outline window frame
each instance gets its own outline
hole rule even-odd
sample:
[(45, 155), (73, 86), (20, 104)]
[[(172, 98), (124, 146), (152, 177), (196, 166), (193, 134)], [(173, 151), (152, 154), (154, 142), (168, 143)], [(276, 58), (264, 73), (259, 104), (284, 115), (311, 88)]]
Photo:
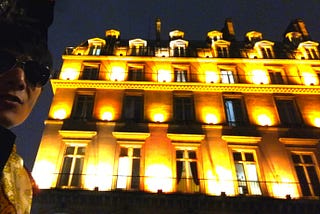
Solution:
[[(93, 119), (93, 116), (95, 104), (95, 95), (94, 93), (86, 92), (76, 92), (75, 96), (74, 97), (74, 101), (72, 107), (71, 113), (71, 117), (72, 119), (81, 120), (89, 120)], [(84, 97), (84, 101), (81, 101), (81, 108), (83, 108), (83, 109), (79, 111), (80, 105), (79, 107), (80, 97)], [(78, 115), (80, 111), (82, 112), (80, 113), (82, 114)]]
[[(299, 126), (304, 125), (303, 116), (302, 118), (301, 112), (300, 112), (295, 99), (293, 98), (295, 97), (288, 97), (282, 96), (284, 97), (275, 97), (275, 106), (280, 123), (281, 126), (288, 126), (290, 127), (295, 126)], [(291, 102), (292, 104), (292, 106), (288, 107), (280, 107), (279, 104), (281, 102), (286, 102), (284, 101)], [(290, 112), (288, 108), (294, 109), (293, 110), (293, 112)], [(288, 115), (289, 112), (292, 114)], [(280, 109), (280, 108), (284, 108), (285, 109)], [(291, 116), (294, 115), (294, 117)], [(294, 120), (294, 121), (292, 120), (293, 118)]]
[[(226, 123), (230, 126), (236, 127), (238, 126), (249, 125), (249, 120), (247, 111), (243, 95), (233, 96), (224, 95), (223, 98), (223, 103), (225, 114), (226, 119)], [(229, 115), (231, 109), (229, 109), (226, 105), (226, 101), (231, 101), (234, 100), (238, 101), (240, 102), (236, 104), (239, 105), (240, 105), (241, 113), (237, 116), (235, 111), (233, 110), (232, 113), (234, 115)], [(238, 109), (236, 108), (234, 108), (234, 103), (232, 102), (232, 108), (234, 109)], [(238, 120), (237, 117), (241, 117), (241, 120)], [(231, 119), (234, 118), (234, 121)]]

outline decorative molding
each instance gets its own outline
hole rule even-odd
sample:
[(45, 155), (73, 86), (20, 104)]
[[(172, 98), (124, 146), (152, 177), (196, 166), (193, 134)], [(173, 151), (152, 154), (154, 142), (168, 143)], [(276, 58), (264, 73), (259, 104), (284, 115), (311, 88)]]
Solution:
[(147, 139), (150, 135), (150, 133), (133, 132), (112, 132), (112, 134), (117, 140), (121, 139), (122, 140), (128, 140), (143, 141)]
[(245, 136), (236, 136), (222, 135), (221, 139), (229, 143), (241, 143), (252, 144), (256, 144), (260, 142), (262, 138), (262, 137)]
[(59, 130), (59, 134), (64, 138), (82, 139), (91, 139), (98, 134), (97, 133), (96, 131), (77, 131), (71, 130), (73, 131), (67, 130)]
[(205, 135), (197, 134), (176, 134), (168, 133), (167, 136), (170, 140), (178, 142), (198, 142), (200, 143), (205, 137)]
[(298, 145), (303, 146), (301, 145), (306, 146), (304, 145), (314, 146), (318, 144), (319, 143), (319, 139), (303, 138), (279, 138), (279, 142), (280, 142), (286, 145)]
[(119, 82), (99, 80), (62, 80), (52, 79), (51, 82), (54, 94), (57, 88), (62, 88), (75, 89), (79, 88), (94, 89), (108, 89), (119, 90), (132, 89), (150, 91), (183, 91), (206, 92), (230, 92), (253, 93), (270, 93), (293, 94), (320, 94), (320, 86), (287, 85), (271, 85), (239, 84), (232, 84), (210, 83), (197, 83), (193, 82), (183, 83), (170, 82), (172, 83), (154, 82), (124, 82)]

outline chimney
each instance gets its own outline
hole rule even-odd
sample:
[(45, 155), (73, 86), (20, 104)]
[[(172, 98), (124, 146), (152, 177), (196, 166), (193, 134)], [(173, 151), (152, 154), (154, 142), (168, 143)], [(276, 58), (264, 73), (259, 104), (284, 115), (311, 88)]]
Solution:
[(227, 18), (225, 21), (225, 22), (224, 26), (222, 30), (223, 36), (223, 38), (229, 41), (231, 41), (235, 40), (235, 33), (233, 23), (231, 18)]
[(160, 18), (157, 18), (155, 23), (156, 27), (156, 45), (159, 46), (160, 46), (160, 42), (161, 28), (161, 22)]

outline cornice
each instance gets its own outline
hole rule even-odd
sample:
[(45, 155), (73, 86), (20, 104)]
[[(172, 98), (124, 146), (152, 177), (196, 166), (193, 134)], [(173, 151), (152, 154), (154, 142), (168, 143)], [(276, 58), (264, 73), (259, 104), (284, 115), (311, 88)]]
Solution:
[(320, 94), (320, 86), (287, 85), (272, 85), (238, 84), (204, 83), (180, 83), (144, 82), (125, 82), (127, 81), (120, 82), (97, 80), (77, 80), (73, 81), (69, 80), (62, 80), (52, 79), (51, 82), (54, 94), (57, 88), (70, 89), (84, 88), (89, 89), (106, 89), (121, 90), (130, 89), (150, 91), (182, 91), (205, 92), (231, 92), (254, 93), (272, 93), (295, 94)]

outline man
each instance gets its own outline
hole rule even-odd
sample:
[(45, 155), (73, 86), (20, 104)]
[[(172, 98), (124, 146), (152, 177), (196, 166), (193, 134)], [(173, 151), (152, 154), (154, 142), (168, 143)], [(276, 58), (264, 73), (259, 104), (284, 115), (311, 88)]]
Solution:
[(16, 213), (20, 214), (30, 213), (32, 196), (32, 181), (31, 177), (23, 165), (22, 158), (16, 153), (15, 142), (15, 136), (9, 129), (22, 123), (28, 116), (32, 110), (41, 92), (43, 87), (49, 79), (50, 75), (51, 57), (47, 47), (47, 29), (51, 25), (53, 18), (53, 10), (54, 2), (46, 0), (0, 0), (0, 107), (0, 209), (0, 213)]

